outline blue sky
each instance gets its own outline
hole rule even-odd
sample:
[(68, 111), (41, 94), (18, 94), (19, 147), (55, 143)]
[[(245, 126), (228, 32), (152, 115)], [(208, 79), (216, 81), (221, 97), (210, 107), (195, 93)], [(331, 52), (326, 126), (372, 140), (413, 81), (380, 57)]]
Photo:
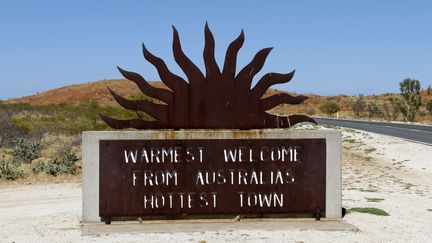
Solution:
[(0, 99), (24, 96), (67, 85), (121, 77), (116, 69), (117, 65), (129, 70), (139, 72), (148, 80), (159, 80), (156, 70), (142, 58), (141, 43), (145, 43), (148, 49), (165, 60), (172, 71), (184, 77), (172, 57), (172, 25), (177, 26), (185, 53), (203, 70), (202, 54), (204, 38), (204, 25), (207, 20), (216, 40), (216, 57), (221, 66), (227, 46), (244, 28), (246, 40), (239, 54), (238, 69), (249, 62), (256, 52), (265, 47), (274, 47), (257, 79), (267, 72), (286, 72), (296, 69), (296, 75), (290, 83), (275, 88), (302, 93), (310, 92), (324, 95), (349, 94), (374, 94), (398, 91), (398, 82), (407, 77), (419, 79), (423, 87), (432, 84), (432, 1), (220, 1), (20, 1), (12, 1), (0, 1)]

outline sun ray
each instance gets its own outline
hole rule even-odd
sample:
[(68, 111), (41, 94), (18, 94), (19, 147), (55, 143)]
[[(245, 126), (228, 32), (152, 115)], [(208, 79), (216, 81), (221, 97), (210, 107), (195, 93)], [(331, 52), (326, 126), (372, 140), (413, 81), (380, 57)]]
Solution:
[(146, 60), (148, 61), (155, 66), (163, 83), (167, 85), (174, 93), (179, 92), (188, 88), (188, 83), (180, 77), (174, 74), (170, 71), (169, 70), (164, 61), (160, 58), (155, 56), (150, 52), (147, 50), (144, 44), (142, 44), (143, 53)]
[(253, 94), (255, 98), (261, 98), (265, 93), (272, 85), (286, 83), (290, 81), (293, 77), (295, 73), (295, 70), (291, 72), (286, 74), (272, 73), (268, 73), (265, 75), (260, 79), (252, 90), (252, 94)]
[(110, 88), (109, 90), (111, 94), (118, 103), (123, 107), (130, 110), (138, 111), (142, 111), (159, 121), (163, 124), (167, 124), (168, 120), (168, 107), (167, 105), (157, 104), (144, 100), (140, 100), (134, 101), (126, 99), (117, 94), (113, 91)]
[(210, 30), (207, 23), (206, 22), (205, 29), (205, 43), (203, 56), (206, 69), (206, 77), (208, 78), (216, 75), (220, 75), (220, 70), (216, 62), (214, 54), (215, 48), (215, 43), (213, 35)]
[(224, 77), (234, 79), (236, 72), (237, 55), (244, 42), (244, 34), (243, 30), (242, 30), (239, 36), (233, 41), (232, 41), (228, 47), (226, 52), (224, 65), (222, 74), (223, 73)]
[(243, 86), (248, 86), (246, 87), (250, 88), (252, 81), (253, 78), (262, 68), (268, 55), (272, 49), (273, 48), (265, 48), (256, 53), (256, 54), (250, 63), (245, 66), (239, 73), (235, 79), (241, 82)]
[(197, 66), (185, 55), (182, 49), (178, 33), (175, 27), (173, 26), (172, 25), (173, 31), (173, 52), (175, 60), (177, 63), (181, 68), (186, 75), (191, 85), (193, 85), (197, 83), (203, 82), (204, 78), (204, 76)]
[(174, 94), (170, 91), (166, 89), (158, 88), (154, 87), (147, 82), (141, 75), (136, 73), (127, 71), (119, 67), (117, 67), (120, 73), (127, 79), (134, 82), (142, 92), (146, 95), (164, 102), (167, 104), (172, 104), (172, 96)]
[(305, 100), (309, 97), (307, 97), (302, 95), (298, 96), (292, 96), (288, 94), (284, 93), (280, 93), (261, 99), (260, 101), (261, 109), (265, 111), (269, 110), (281, 104), (289, 104), (293, 105), (300, 104)]

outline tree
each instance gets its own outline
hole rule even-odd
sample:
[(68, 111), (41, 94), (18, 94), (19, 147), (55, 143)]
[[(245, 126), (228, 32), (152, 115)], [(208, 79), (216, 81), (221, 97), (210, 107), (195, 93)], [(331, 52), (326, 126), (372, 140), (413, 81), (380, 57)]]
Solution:
[(427, 104), (426, 103), (426, 108), (430, 116), (432, 116), (432, 100), (429, 100)]
[(400, 104), (400, 100), (397, 98), (390, 97), (387, 101), (384, 102), (383, 107), (385, 119), (388, 120), (395, 121), (398, 117), (400, 113), (400, 108), (399, 110)]
[(365, 112), (366, 104), (364, 100), (364, 97), (361, 93), (356, 100), (352, 105), (352, 109), (355, 117), (358, 117), (356, 118), (363, 116), (364, 112)]
[(337, 112), (340, 111), (340, 108), (337, 102), (335, 101), (327, 101), (327, 102), (320, 106), (319, 109), (321, 112), (327, 114), (329, 116), (331, 116)]
[(405, 121), (414, 121), (417, 113), (421, 104), (421, 99), (420, 92), (421, 88), (420, 83), (418, 80), (408, 78), (400, 82), (400, 87), (401, 95), (403, 99), (403, 101), (400, 108), (402, 114), (404, 115)]
[(430, 84), (427, 89), (427, 94), (428, 96), (431, 95), (431, 89), (432, 91), (431, 86)]

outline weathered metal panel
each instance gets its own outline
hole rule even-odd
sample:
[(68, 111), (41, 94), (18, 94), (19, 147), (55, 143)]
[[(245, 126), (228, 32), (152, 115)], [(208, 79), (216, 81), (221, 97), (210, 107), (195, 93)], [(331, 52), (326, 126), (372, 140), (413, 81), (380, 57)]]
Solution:
[(212, 33), (206, 23), (205, 28), (205, 38), (204, 55), (205, 72), (201, 71), (183, 52), (177, 30), (173, 27), (173, 49), (174, 59), (186, 75), (187, 80), (171, 72), (162, 59), (154, 55), (143, 45), (144, 58), (158, 70), (161, 80), (169, 89), (157, 88), (153, 86), (139, 74), (118, 68), (125, 78), (134, 82), (146, 96), (153, 98), (149, 100), (129, 100), (110, 90), (113, 97), (122, 107), (131, 110), (144, 112), (155, 119), (151, 121), (144, 120), (139, 117), (127, 120), (119, 120), (100, 114), (101, 119), (109, 126), (116, 129), (134, 128), (139, 129), (158, 129), (162, 128), (181, 129), (219, 129), (223, 128), (236, 129), (287, 128), (301, 122), (308, 122), (317, 123), (311, 118), (304, 115), (276, 116), (267, 112), (280, 104), (298, 105), (308, 98), (302, 95), (294, 96), (284, 92), (276, 93), (269, 96), (264, 95), (272, 85), (290, 82), (296, 72), (282, 73), (267, 73), (253, 86), (252, 81), (264, 65), (266, 59), (272, 48), (265, 48), (256, 53), (254, 58), (245, 66), (237, 71), (237, 55), (244, 42), (244, 31), (229, 46), (226, 52), (224, 66), (219, 67), (215, 60), (215, 41)]
[[(326, 164), (326, 139), (196, 139), (192, 140), (100, 140), (99, 213), (101, 217), (205, 215), (226, 214), (274, 214), (288, 213), (296, 214), (325, 212)], [(242, 162), (232, 162), (229, 158), (241, 158)], [(136, 150), (136, 162), (131, 161)], [(126, 164), (125, 150), (129, 156)]]

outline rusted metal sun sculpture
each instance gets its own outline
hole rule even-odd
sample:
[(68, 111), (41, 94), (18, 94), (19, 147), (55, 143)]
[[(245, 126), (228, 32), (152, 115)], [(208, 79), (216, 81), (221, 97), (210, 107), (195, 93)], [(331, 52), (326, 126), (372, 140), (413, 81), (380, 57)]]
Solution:
[(121, 73), (125, 78), (134, 82), (145, 95), (161, 101), (156, 103), (144, 100), (134, 101), (123, 98), (110, 89), (110, 91), (115, 100), (124, 108), (136, 111), (142, 111), (153, 117), (156, 121), (148, 121), (140, 119), (118, 120), (100, 114), (101, 118), (111, 127), (117, 129), (133, 128), (140, 129), (223, 129), (248, 129), (271, 128), (286, 128), (301, 122), (309, 122), (316, 123), (312, 118), (302, 115), (292, 115), (284, 117), (273, 115), (265, 112), (281, 104), (289, 104), (294, 105), (302, 103), (308, 97), (302, 96), (294, 96), (284, 93), (280, 93), (267, 97), (263, 97), (270, 86), (287, 82), (291, 80), (295, 71), (286, 74), (272, 73), (267, 73), (251, 89), (252, 79), (262, 68), (266, 59), (272, 48), (266, 48), (259, 51), (254, 57), (252, 61), (248, 64), (236, 75), (236, 67), (237, 55), (244, 42), (244, 35), (243, 31), (229, 46), (226, 53), (224, 65), (222, 71), (217, 64), (214, 56), (215, 46), (214, 38), (206, 22), (205, 29), (205, 43), (203, 56), (206, 70), (205, 76), (200, 70), (184, 53), (181, 46), (177, 30), (173, 27), (173, 52), (175, 60), (187, 76), (188, 82), (171, 72), (163, 60), (149, 52), (143, 44), (143, 52), (145, 59), (155, 66), (163, 83), (170, 89), (156, 88), (149, 84), (141, 75), (118, 68)]

